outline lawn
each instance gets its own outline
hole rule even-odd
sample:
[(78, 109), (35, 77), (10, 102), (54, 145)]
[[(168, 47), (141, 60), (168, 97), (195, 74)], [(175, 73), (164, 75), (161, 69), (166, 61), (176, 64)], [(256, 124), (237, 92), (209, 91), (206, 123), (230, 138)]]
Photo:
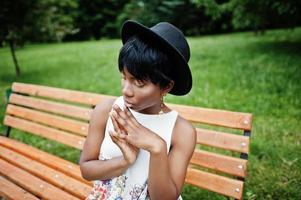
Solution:
[[(301, 194), (301, 85), (301, 28), (293, 30), (268, 30), (264, 36), (255, 36), (252, 32), (196, 37), (189, 38), (189, 43), (191, 47), (191, 56), (190, 65), (193, 76), (193, 90), (185, 97), (167, 96), (166, 100), (170, 102), (205, 107), (253, 113), (254, 117), (249, 168), (244, 195), (245, 199), (300, 199)], [(102, 40), (96, 41), (55, 44), (45, 44), (27, 45), (16, 52), (21, 68), (22, 73), (19, 78), (15, 77), (13, 62), (8, 48), (0, 48), (0, 118), (1, 124), (0, 131), (4, 132), (5, 128), (2, 123), (5, 106), (5, 91), (14, 81), (52, 86), (113, 95), (120, 95), (119, 81), (120, 77), (117, 67), (118, 52), (121, 45), (120, 40)], [(78, 159), (78, 151), (53, 143), (44, 146), (45, 141), (39, 138), (22, 134), (18, 131), (12, 131), (12, 137), (19, 139), (38, 147), (54, 153), (74, 162)], [(197, 190), (196, 188), (185, 186), (182, 196), (185, 200), (208, 199), (225, 199), (222, 197), (217, 197), (209, 192)]]

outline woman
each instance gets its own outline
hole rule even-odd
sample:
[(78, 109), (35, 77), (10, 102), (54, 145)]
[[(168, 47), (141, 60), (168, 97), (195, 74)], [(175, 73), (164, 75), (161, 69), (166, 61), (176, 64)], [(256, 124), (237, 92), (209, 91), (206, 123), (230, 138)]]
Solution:
[(108, 199), (143, 200), (148, 199), (157, 200), (181, 199), (180, 193), (184, 182), (187, 168), (195, 147), (196, 139), (196, 131), (192, 125), (164, 104), (163, 97), (168, 93), (176, 95), (186, 95), (191, 89), (192, 83), (191, 73), (188, 64), (190, 53), (189, 46), (182, 32), (174, 26), (165, 22), (160, 23), (150, 28), (144, 26), (134, 21), (126, 21), (122, 28), (122, 40), (124, 45), (121, 49), (118, 62), (122, 78), (122, 96), (113, 101), (103, 102), (95, 107), (90, 122), (89, 131), (80, 160), (80, 167), (83, 177), (88, 180), (95, 180), (93, 189), (87, 199)]

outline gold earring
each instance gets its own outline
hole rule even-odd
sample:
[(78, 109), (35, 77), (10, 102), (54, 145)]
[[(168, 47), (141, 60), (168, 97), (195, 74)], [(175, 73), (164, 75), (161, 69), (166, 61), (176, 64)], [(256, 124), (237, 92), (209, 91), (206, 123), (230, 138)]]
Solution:
[(163, 109), (164, 104), (163, 103), (163, 97), (164, 95), (161, 96), (161, 101), (159, 115), (160, 115), (164, 114)]

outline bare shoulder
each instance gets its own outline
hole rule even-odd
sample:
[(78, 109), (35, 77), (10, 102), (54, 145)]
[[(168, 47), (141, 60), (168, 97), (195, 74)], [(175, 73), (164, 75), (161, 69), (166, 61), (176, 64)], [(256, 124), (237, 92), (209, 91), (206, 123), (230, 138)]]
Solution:
[(106, 99), (96, 105), (93, 112), (96, 113), (101, 113), (106, 112), (106, 113), (110, 112), (110, 111), (112, 108), (112, 106), (115, 100), (114, 98), (109, 98), (111, 99)]
[(99, 129), (104, 129), (106, 123), (109, 116), (109, 112), (111, 111), (113, 103), (114, 103), (115, 99), (108, 99), (104, 100), (95, 106), (91, 115), (89, 126), (89, 135), (91, 135), (90, 132), (98, 132)]
[(102, 121), (106, 121), (108, 117), (108, 113), (111, 111), (113, 103), (114, 103), (115, 99), (111, 98), (113, 99), (106, 99), (101, 102), (94, 107), (91, 117), (91, 119), (90, 123), (92, 123), (94, 121), (98, 121), (98, 122)]
[(194, 149), (194, 147), (196, 142), (196, 130), (191, 123), (179, 115), (176, 121), (175, 126), (173, 131), (172, 142), (173, 145), (180, 143), (185, 143), (189, 146), (192, 145)]

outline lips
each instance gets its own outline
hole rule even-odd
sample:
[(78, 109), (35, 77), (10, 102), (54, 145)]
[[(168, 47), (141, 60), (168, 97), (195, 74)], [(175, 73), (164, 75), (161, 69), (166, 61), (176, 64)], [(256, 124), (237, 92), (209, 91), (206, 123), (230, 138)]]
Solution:
[(130, 108), (134, 106), (134, 104), (126, 100), (124, 100), (125, 107), (126, 106)]

